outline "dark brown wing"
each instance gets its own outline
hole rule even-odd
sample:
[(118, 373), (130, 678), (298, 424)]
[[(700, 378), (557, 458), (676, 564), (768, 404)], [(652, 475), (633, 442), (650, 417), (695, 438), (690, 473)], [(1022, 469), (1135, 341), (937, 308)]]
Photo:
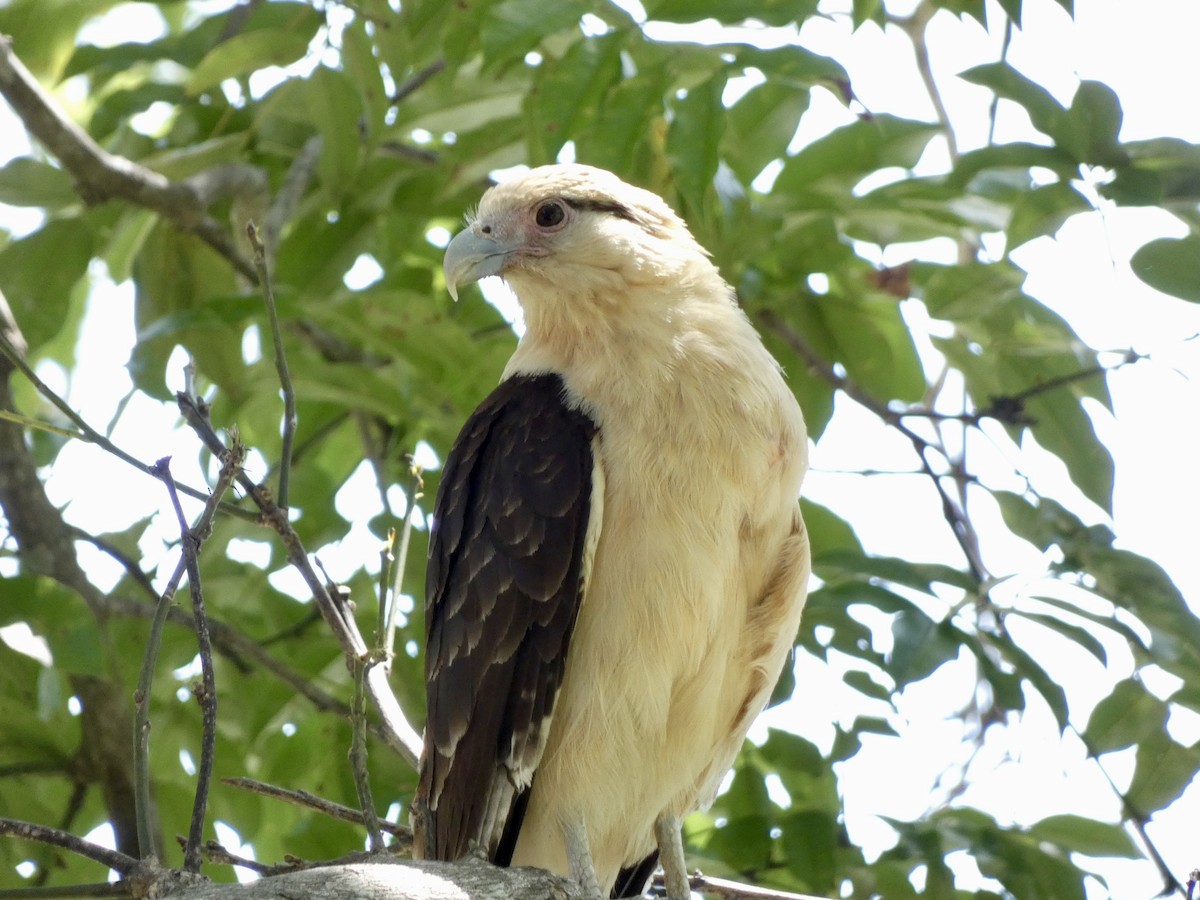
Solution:
[(509, 863), (534, 771), (542, 753), (582, 595), (585, 551), (591, 506), (594, 423), (583, 413), (566, 405), (562, 380), (556, 375), (518, 376), (503, 382), (468, 420), (449, 454), (436, 501), (426, 582), (426, 652), (427, 724), (414, 811), (417, 853), (427, 858), (453, 860), (465, 855), (473, 841), (500, 865)]

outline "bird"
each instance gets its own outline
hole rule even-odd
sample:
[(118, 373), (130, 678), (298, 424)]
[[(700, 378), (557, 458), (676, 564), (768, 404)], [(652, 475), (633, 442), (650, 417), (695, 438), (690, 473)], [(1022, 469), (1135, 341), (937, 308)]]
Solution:
[(603, 169), (573, 163), (539, 166), (491, 187), (444, 253), (448, 292), (490, 276), (503, 278), (520, 304), (525, 328), (496, 388), (469, 417), (446, 457), (432, 516), (426, 583), (425, 654), (427, 717), (412, 814), (417, 858), (454, 860), (475, 852), (500, 865), (535, 865), (570, 878), (589, 899), (641, 895), (661, 860), (669, 900), (690, 898), (681, 831), (682, 817), (710, 805), (794, 648), (811, 569), (809, 543), (798, 500), (809, 456), (804, 420), (794, 394), (725, 280), (683, 220), (662, 198)]

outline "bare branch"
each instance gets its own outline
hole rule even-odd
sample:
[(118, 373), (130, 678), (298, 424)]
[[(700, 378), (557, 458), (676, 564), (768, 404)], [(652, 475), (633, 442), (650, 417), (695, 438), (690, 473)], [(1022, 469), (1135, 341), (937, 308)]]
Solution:
[(904, 424), (904, 414), (891, 409), (886, 403), (873, 396), (847, 377), (839, 373), (810, 346), (807, 341), (777, 314), (772, 309), (759, 310), (758, 318), (793, 349), (818, 376), (869, 410), (910, 440), (919, 459), (922, 471), (929, 477), (941, 500), (944, 516), (963, 552), (975, 582), (982, 587), (989, 581), (988, 571), (983, 563), (978, 541), (973, 525), (965, 512), (943, 484), (943, 477), (933, 467), (928, 457), (929, 450), (936, 450), (949, 462), (947, 455), (937, 446)]
[(211, 641), (202, 591), (198, 557), (201, 545), (211, 532), (212, 520), (221, 497), (241, 471), (246, 449), (235, 437), (229, 450), (222, 458), (222, 467), (213, 494), (193, 528), (188, 526), (170, 470), (168, 459), (160, 460), (156, 467), (169, 493), (182, 533), (182, 557), (187, 569), (202, 673), (200, 687), (194, 691), (202, 711), (203, 731), (196, 792), (185, 857), (185, 871), (199, 872), (202, 837), (215, 752), (217, 700)]
[(150, 696), (164, 624), (185, 568), (184, 562), (181, 558), (157, 603), (152, 621), (138, 684), (134, 697), (134, 756), (135, 800), (139, 847), (143, 857), (158, 856), (160, 848), (156, 847), (155, 830), (152, 823), (151, 779), (149, 761), (149, 739), (151, 725), (149, 715)]
[(928, 95), (933, 105), (938, 123), (946, 140), (952, 165), (958, 159), (959, 153), (956, 137), (949, 114), (933, 74), (926, 36), (929, 23), (937, 9), (931, 2), (920, 2), (909, 18), (889, 17), (889, 22), (898, 26), (907, 34), (913, 46), (917, 68)]
[[(5, 359), (30, 382), (41, 395), (55, 406), (79, 430), (77, 437), (97, 446), (141, 472), (156, 477), (153, 467), (137, 459), (91, 427), (69, 404), (40, 379), (28, 364), (19, 348), (12, 343), (4, 331), (0, 329), (0, 356)], [(177, 489), (196, 499), (207, 500), (210, 493), (179, 483)], [(255, 518), (252, 513), (230, 504), (221, 506), (222, 511), (244, 518)]]
[(97, 862), (124, 875), (131, 873), (138, 866), (138, 861), (120, 852), (103, 847), (57, 829), (9, 818), (0, 818), (0, 834), (6, 835), (58, 847)]
[[(279, 506), (265, 487), (257, 484), (241, 473), (237, 480), (260, 510), (263, 522), (275, 530), (284, 544), (289, 561), (304, 579), (323, 617), (337, 639), (348, 660), (366, 657), (368, 650), (352, 613), (344, 601), (335, 599), (315, 570), (304, 546), (290, 522), (286, 511)], [(384, 668), (376, 666), (366, 672), (366, 687), (382, 719), (382, 735), (387, 743), (411, 765), (416, 766), (422, 747), (421, 737), (408, 723), (388, 683)], [(185, 420), (210, 450), (221, 457), (225, 451), (224, 444), (209, 420), (208, 409), (202, 400), (179, 393), (176, 398)]]
[(289, 505), (289, 485), (293, 446), (297, 422), (295, 394), (286, 359), (272, 283), (268, 269), (264, 246), (253, 223), (248, 223), (247, 234), (254, 253), (254, 260), (265, 303), (273, 342), (275, 366), (283, 395), (284, 411), (277, 494), (279, 505), (286, 510)]
[[(360, 825), (365, 825), (362, 811), (322, 798), (305, 791), (279, 788), (247, 777), (231, 777), (222, 779), (222, 783), (244, 790), (259, 794), (322, 813), (330, 817)], [(411, 828), (404, 825), (381, 820), (379, 824), (381, 829), (397, 838), (397, 843), (402, 847), (411, 846), (412, 838)]]
[(394, 582), (384, 630), (384, 640), (385, 658), (389, 667), (393, 654), (398, 612), (398, 599), (402, 589), (413, 522), (413, 513), (417, 502), (423, 495), (422, 468), (415, 463), (412, 454), (406, 454), (410, 478), (405, 490), (407, 504), (401, 532), (401, 537), (394, 570)]
[(365, 683), (366, 673), (376, 664), (371, 658), (362, 658), (354, 660), (354, 698), (352, 720), (352, 740), (349, 756), (359, 802), (369, 838), (369, 847), (372, 852), (382, 852), (385, 847), (379, 818), (375, 809), (368, 773), (367, 762), (366, 722)]
[(397, 87), (395, 92), (390, 99), (393, 104), (398, 104), (421, 87), (445, 68), (445, 59), (438, 59), (413, 75), (405, 82)]

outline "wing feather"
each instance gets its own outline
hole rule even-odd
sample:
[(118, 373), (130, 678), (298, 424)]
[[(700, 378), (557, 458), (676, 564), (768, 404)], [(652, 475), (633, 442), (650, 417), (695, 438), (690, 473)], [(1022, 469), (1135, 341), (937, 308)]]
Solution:
[(458, 859), (476, 843), (496, 861), (507, 864), (525, 806), (524, 800), (543, 749), (583, 591), (592, 504), (594, 423), (582, 412), (566, 405), (561, 377), (515, 375), (497, 388), (468, 420), (447, 458), (435, 507), (426, 585), (426, 646), (427, 725), (414, 811), (417, 851), (426, 858)]

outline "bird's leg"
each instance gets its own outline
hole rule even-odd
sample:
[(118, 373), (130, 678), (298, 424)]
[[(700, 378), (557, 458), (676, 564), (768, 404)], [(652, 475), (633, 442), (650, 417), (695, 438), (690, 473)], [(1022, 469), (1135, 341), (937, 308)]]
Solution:
[(590, 900), (605, 900), (605, 895), (601, 892), (596, 877), (586, 829), (582, 821), (574, 820), (563, 824), (563, 831), (570, 875), (572, 879), (578, 886), (582, 894)]
[(690, 900), (691, 892), (683, 849), (681, 829), (682, 825), (680, 817), (663, 812), (655, 819), (654, 830), (664, 874), (664, 879), (668, 900)]

